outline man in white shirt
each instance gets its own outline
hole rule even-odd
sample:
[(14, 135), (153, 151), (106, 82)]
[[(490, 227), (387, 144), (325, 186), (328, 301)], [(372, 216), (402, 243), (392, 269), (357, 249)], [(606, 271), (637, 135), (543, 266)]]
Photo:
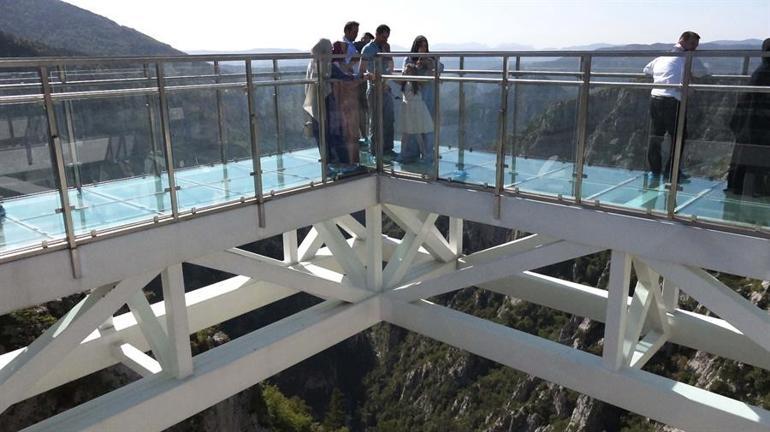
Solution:
[[(676, 132), (677, 118), (682, 95), (680, 88), (656, 88), (651, 91), (650, 111), (651, 121), (651, 127), (648, 151), (647, 155), (649, 168), (653, 176), (659, 176), (662, 172), (667, 178), (672, 172), (673, 157)], [(651, 61), (643, 70), (645, 74), (651, 75), (655, 84), (682, 84), (684, 74), (685, 56), (662, 56)], [(672, 52), (694, 51), (698, 46), (700, 37), (696, 32), (686, 31), (680, 37)], [(665, 171), (662, 171), (661, 145), (667, 132), (670, 136), (671, 142), (671, 149)], [(691, 71), (693, 76), (703, 76), (708, 73), (699, 59), (693, 58)], [(684, 157), (684, 139), (682, 145), (682, 155), (679, 166), (680, 181), (689, 177), (682, 172), (681, 168)], [(686, 125), (683, 136), (687, 137)]]

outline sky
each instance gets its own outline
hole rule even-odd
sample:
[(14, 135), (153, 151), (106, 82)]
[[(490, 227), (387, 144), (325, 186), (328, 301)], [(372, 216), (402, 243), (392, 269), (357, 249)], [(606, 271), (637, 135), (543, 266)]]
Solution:
[(494, 48), (504, 44), (520, 44), (539, 49), (558, 48), (599, 43), (623, 44), (634, 43), (674, 42), (683, 30), (694, 30), (702, 36), (701, 41), (759, 39), (770, 37), (770, 0), (416, 0), (376, 0), (345, 2), (302, 0), (219, 0), (215, 2), (208, 0), (65, 0), (70, 3), (137, 30), (181, 50), (242, 51), (258, 48), (290, 48), (307, 50), (321, 37), (340, 40), (345, 22), (351, 20), (361, 22), (361, 35), (365, 31), (373, 32), (377, 25), (384, 23), (391, 27), (391, 45), (409, 48), (416, 34), (426, 35), (432, 44), (478, 43)]

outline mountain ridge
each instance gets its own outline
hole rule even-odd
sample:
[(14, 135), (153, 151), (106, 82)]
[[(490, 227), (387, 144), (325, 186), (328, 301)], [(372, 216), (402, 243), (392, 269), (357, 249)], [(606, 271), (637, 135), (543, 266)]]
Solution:
[(0, 27), (5, 33), (56, 49), (71, 51), (73, 47), (77, 47), (77, 51), (87, 56), (159, 55), (180, 55), (184, 53), (131, 28), (123, 26), (107, 18), (59, 0), (0, 0)]

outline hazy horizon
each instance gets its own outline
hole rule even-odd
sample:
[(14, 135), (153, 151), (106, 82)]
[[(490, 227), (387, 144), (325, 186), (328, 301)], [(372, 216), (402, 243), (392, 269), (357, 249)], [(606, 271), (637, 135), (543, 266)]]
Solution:
[(285, 1), (266, 8), (261, 4), (222, 0), (215, 9), (195, 2), (136, 0), (130, 3), (99, 0), (65, 0), (70, 3), (134, 29), (182, 51), (240, 52), (264, 48), (307, 50), (320, 37), (341, 39), (344, 22), (355, 19), (361, 23), (360, 33), (374, 30), (379, 23), (387, 23), (391, 28), (391, 45), (407, 48), (417, 34), (425, 34), (433, 45), (473, 44), (494, 49), (501, 46), (536, 49), (559, 48), (599, 44), (623, 45), (630, 44), (673, 43), (683, 30), (693, 30), (700, 33), (704, 41), (762, 39), (770, 36), (770, 0), (684, 0), (673, 3), (661, 0), (539, 0), (481, 0), (470, 4), (458, 0), (446, 2), (427, 1), (418, 3), (395, 0), (373, 13), (367, 6), (341, 14), (308, 1)]

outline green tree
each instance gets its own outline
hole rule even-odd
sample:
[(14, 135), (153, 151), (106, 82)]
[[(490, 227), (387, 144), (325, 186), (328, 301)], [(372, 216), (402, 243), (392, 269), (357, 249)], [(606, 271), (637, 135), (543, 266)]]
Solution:
[(309, 407), (300, 399), (296, 397), (288, 398), (280, 392), (276, 386), (267, 384), (264, 388), (263, 395), (268, 413), (268, 424), (272, 431), (281, 432), (312, 432), (318, 424), (314, 424)]
[(337, 431), (345, 428), (346, 412), (344, 397), (343, 393), (337, 388), (335, 388), (332, 393), (327, 411), (323, 423), (324, 430), (329, 432), (333, 431)]

